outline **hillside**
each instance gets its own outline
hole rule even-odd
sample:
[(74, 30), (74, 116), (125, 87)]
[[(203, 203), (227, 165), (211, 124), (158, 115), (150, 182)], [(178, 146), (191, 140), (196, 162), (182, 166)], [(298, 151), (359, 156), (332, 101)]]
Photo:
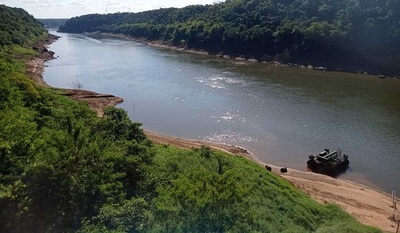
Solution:
[[(38, 52), (31, 50), (29, 44), (24, 47), (16, 43), (4, 45), (0, 50), (0, 232), (212, 232), (381, 232), (377, 229), (362, 225), (336, 206), (318, 204), (286, 181), (248, 160), (204, 147), (199, 149), (183, 150), (165, 145), (155, 145), (145, 136), (140, 123), (131, 121), (123, 109), (107, 108), (102, 119), (84, 103), (79, 103), (65, 96), (65, 92), (44, 87), (33, 82), (27, 75), (26, 64), (31, 58), (39, 56)], [(44, 32), (42, 27), (29, 27), (30, 21), (29, 14), (19, 9), (3, 7), (8, 12), (19, 14), (19, 25), (13, 33), (27, 33), (26, 41), (33, 41), (41, 38), (34, 35)], [(8, 24), (7, 17), (3, 23)]]
[(101, 15), (87, 15), (70, 19), (64, 26), (60, 27), (60, 31), (77, 33), (98, 31), (112, 33), (120, 33), (131, 37), (161, 42), (176, 46), (199, 50), (204, 50), (212, 54), (226, 54), (236, 57), (254, 58), (260, 61), (291, 63), (328, 67), (329, 69), (399, 75), (400, 47), (397, 42), (400, 38), (400, 12), (394, 9), (400, 9), (400, 1), (388, 0), (381, 1), (369, 0), (317, 0), (313, 1), (303, 0), (288, 0), (284, 1), (270, 0), (228, 0), (222, 3), (204, 6), (189, 6), (181, 9), (171, 8), (135, 13), (124, 13)]
[(43, 37), (47, 33), (40, 22), (37, 21), (33, 16), (26, 13), (23, 9), (17, 8), (11, 8), (4, 5), (0, 4), (0, 46), (10, 45), (15, 44), (22, 46), (26, 46)]

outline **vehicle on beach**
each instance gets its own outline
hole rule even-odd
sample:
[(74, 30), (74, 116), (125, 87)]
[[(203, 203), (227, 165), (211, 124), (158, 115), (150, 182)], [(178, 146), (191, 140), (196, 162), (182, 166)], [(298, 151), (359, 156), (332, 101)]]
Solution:
[(307, 162), (307, 164), (310, 170), (314, 172), (328, 175), (333, 176), (335, 176), (344, 171), (348, 168), (349, 164), (348, 155), (342, 155), (342, 151), (339, 149), (336, 151), (330, 152), (329, 149), (323, 149), (325, 150), (321, 152), (317, 155), (309, 155), (309, 159)]

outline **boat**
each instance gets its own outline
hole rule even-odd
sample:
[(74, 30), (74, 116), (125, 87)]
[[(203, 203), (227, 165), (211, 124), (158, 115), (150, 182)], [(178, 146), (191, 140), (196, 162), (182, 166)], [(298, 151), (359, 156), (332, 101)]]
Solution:
[(342, 172), (343, 172), (348, 168), (349, 164), (348, 155), (344, 154), (342, 156), (342, 152), (339, 148), (337, 151), (330, 152), (329, 149), (323, 149), (325, 150), (321, 152), (317, 155), (309, 155), (309, 159), (307, 162), (307, 164), (311, 171), (332, 176), (335, 176)]

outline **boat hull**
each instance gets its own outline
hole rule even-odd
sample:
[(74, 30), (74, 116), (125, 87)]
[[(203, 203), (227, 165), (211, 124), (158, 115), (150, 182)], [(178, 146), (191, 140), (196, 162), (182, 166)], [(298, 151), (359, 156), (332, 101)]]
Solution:
[(320, 163), (318, 162), (314, 159), (309, 159), (307, 162), (308, 168), (312, 171), (317, 173), (324, 174), (332, 176), (335, 176), (345, 171), (349, 166), (349, 160), (337, 161), (339, 162), (331, 163)]

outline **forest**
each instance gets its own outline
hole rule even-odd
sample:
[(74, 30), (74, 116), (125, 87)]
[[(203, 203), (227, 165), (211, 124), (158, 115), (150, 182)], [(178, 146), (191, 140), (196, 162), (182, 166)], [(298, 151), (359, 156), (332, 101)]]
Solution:
[(32, 16), (26, 13), (23, 9), (17, 8), (10, 8), (4, 5), (0, 5), (0, 46), (10, 45), (14, 44), (22, 46), (26, 46), (32, 44), (36, 40), (42, 37), (46, 32), (41, 23), (40, 23)]
[(121, 34), (134, 38), (155, 41), (185, 48), (206, 51), (211, 54), (222, 54), (234, 57), (251, 58), (261, 61), (320, 66), (326, 67), (331, 70), (339, 70), (355, 72), (366, 72), (374, 74), (400, 75), (400, 44), (400, 2), (396, 0), (313, 0), (227, 0), (223, 2), (205, 6), (197, 5), (180, 8), (169, 8), (136, 13), (96, 14), (82, 16), (73, 18), (60, 27), (59, 31), (76, 33), (97, 31), (102, 32)]
[(37, 51), (32, 50), (30, 42), (46, 39), (47, 34), (39, 22), (35, 22), (28, 13), (20, 9), (1, 6), (0, 17), (4, 25), (14, 25), (0, 32), (1, 38), (16, 37), (1, 45), (0, 53), (0, 233), (49, 232), (274, 232), (381, 232), (377, 229), (362, 225), (335, 205), (317, 203), (283, 179), (245, 158), (213, 150), (204, 146), (198, 149), (184, 150), (167, 145), (156, 145), (147, 138), (140, 123), (132, 121), (124, 110), (116, 108), (106, 108), (104, 117), (99, 118), (87, 104), (75, 101), (63, 95), (63, 90), (42, 87), (33, 82), (27, 74), (27, 60), (39, 55)]

